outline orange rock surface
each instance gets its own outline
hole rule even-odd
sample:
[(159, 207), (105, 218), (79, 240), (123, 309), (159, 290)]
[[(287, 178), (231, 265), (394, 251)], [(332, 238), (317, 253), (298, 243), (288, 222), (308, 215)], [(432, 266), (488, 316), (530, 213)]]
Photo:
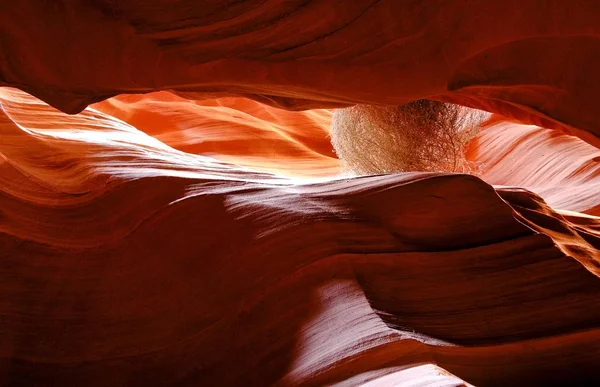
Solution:
[[(594, 66), (600, 58), (600, 6), (590, 1), (540, 3), (530, 0), (494, 2), (448, 1), (263, 1), (73, 0), (55, 1), (6, 1), (0, 10), (0, 85), (0, 115), (0, 385), (145, 386), (149, 385), (418, 386), (592, 385), (600, 382), (595, 363), (600, 353), (600, 150), (600, 114), (595, 104), (600, 78)], [(398, 105), (420, 98), (440, 99), (496, 112), (469, 147), (468, 157), (480, 166), (480, 177), (439, 173), (412, 173), (359, 177), (341, 176), (327, 133), (332, 108), (357, 103)]]
[(323, 109), (294, 112), (278, 109), (244, 98), (224, 98), (208, 100), (187, 100), (165, 92), (140, 96), (129, 95), (117, 97), (95, 104), (94, 108), (123, 120), (168, 145), (184, 152), (205, 155), (256, 169), (301, 177), (314, 177), (331, 176), (339, 173), (339, 162), (330, 143), (328, 133), (332, 112)]
[(600, 216), (600, 150), (574, 137), (555, 131), (531, 125), (520, 125), (497, 116), (490, 121), (471, 145), (469, 156), (480, 168), (481, 177), (490, 184), (499, 185), (524, 187), (540, 195), (554, 208), (580, 212)]

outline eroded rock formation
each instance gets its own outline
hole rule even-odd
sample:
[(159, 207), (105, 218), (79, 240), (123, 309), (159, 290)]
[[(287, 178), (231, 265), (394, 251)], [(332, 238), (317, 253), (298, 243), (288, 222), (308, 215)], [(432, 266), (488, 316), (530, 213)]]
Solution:
[[(581, 1), (543, 4), (533, 1), (478, 2), (318, 1), (192, 1), (25, 0), (3, 3), (0, 15), (0, 81), (11, 88), (0, 88), (0, 385), (146, 385), (543, 385), (599, 382), (595, 364), (600, 352), (600, 283), (599, 114), (594, 101), (600, 80), (594, 67), (600, 52), (597, 4)], [(357, 103), (401, 105), (423, 97), (447, 101), (496, 112), (469, 146), (467, 158), (481, 167), (480, 177), (432, 172), (356, 177), (342, 177), (327, 135), (330, 110), (282, 111), (345, 106)]]

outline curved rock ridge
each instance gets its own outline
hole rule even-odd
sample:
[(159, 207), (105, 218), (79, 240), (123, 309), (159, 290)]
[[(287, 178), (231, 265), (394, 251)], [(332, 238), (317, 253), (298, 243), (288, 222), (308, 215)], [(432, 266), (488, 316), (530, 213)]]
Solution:
[(258, 170), (269, 171), (299, 177), (317, 177), (339, 175), (339, 163), (329, 139), (330, 111), (324, 109), (295, 112), (278, 109), (244, 98), (222, 98), (210, 100), (187, 100), (166, 92), (160, 92), (139, 96), (118, 96), (96, 104), (93, 108), (120, 119), (166, 144), (184, 152), (205, 155)]
[(600, 60), (600, 7), (591, 0), (540, 3), (535, 0), (509, 0), (501, 2), (480, 2), (453, 0), (443, 2), (379, 0), (352, 2), (340, 0), (295, 1), (233, 0), (210, 0), (199, 7), (196, 0), (76, 0), (47, 2), (26, 0), (6, 2), (0, 15), (0, 38), (4, 44), (0, 59), (0, 84), (18, 87), (68, 113), (77, 113), (89, 104), (117, 95), (169, 90), (191, 99), (214, 98), (218, 95), (241, 95), (288, 109), (324, 108), (359, 103), (401, 105), (421, 98), (436, 98), (495, 112), (511, 118), (573, 134), (598, 147), (599, 143), (600, 113), (595, 102), (600, 80), (595, 64)]
[(596, 360), (600, 354), (600, 255), (600, 218), (568, 211), (557, 212), (533, 192), (517, 188), (496, 189), (474, 176), (427, 173), (413, 173), (352, 178), (292, 179), (177, 150), (115, 117), (90, 108), (75, 116), (66, 115), (21, 92), (1, 88), (0, 239), (0, 333), (0, 383), (7, 385), (69, 385), (112, 386), (160, 384), (183, 385), (465, 385), (540, 385), (599, 381)]
[[(339, 173), (339, 162), (335, 157), (328, 134), (332, 113), (327, 110), (314, 110), (294, 112), (274, 108), (243, 98), (226, 98), (196, 101), (184, 99), (165, 92), (136, 96), (120, 96), (95, 104), (93, 108), (122, 120), (166, 144), (184, 152), (205, 155), (246, 167), (296, 177), (332, 177)], [(524, 187), (538, 194), (554, 208), (599, 215), (600, 198), (597, 194), (600, 175), (600, 151), (577, 138), (557, 131), (530, 125), (524, 125), (497, 115), (485, 123), (477, 139), (472, 142), (468, 154), (470, 160), (476, 165), (479, 176), (488, 183), (498, 186)]]

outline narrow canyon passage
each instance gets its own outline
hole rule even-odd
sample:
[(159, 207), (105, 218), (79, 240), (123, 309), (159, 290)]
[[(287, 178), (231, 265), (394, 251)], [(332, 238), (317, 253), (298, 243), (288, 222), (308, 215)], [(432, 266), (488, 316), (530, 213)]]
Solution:
[(68, 0), (52, 2), (25, 0), (3, 4), (0, 10), (0, 366), (0, 386), (325, 386), (421, 386), (592, 385), (600, 383), (596, 365), (600, 350), (600, 116), (595, 106), (600, 77), (594, 66), (600, 58), (600, 8), (592, 2), (471, 1), (253, 1)]

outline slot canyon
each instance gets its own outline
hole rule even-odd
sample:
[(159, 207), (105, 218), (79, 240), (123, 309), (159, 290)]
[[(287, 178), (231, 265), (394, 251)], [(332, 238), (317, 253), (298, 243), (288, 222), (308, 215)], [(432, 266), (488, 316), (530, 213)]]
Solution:
[(0, 386), (539, 386), (600, 385), (600, 112), (600, 2), (587, 0), (1, 0), (0, 21)]

